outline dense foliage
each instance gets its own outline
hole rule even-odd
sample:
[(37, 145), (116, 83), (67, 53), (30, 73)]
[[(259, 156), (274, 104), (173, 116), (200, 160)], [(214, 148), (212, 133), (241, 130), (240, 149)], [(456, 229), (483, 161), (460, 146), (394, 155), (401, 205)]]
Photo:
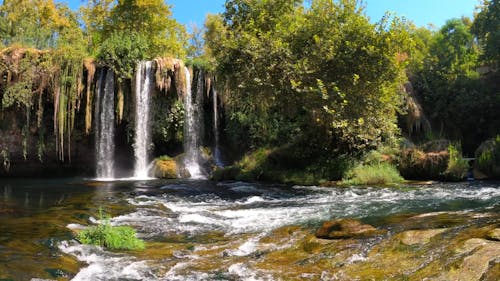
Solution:
[[(365, 15), (359, 0), (226, 0), (224, 13), (207, 16), (204, 29), (193, 27), (189, 36), (184, 26), (174, 20), (167, 0), (88, 0), (78, 12), (52, 0), (4, 0), (0, 6), (1, 72), (0, 88), (2, 133), (11, 137), (0, 140), (0, 151), (6, 167), (10, 163), (8, 142), (21, 143), (23, 158), (28, 158), (30, 147), (34, 147), (41, 162), (51, 141), (59, 161), (71, 160), (72, 139), (91, 135), (93, 100), (97, 69), (104, 67), (111, 68), (116, 74), (116, 101), (117, 127), (127, 137), (133, 137), (131, 111), (133, 79), (138, 61), (167, 56), (185, 59), (188, 66), (204, 69), (216, 82), (221, 107), (220, 113), (222, 142), (230, 146), (228, 159), (242, 158), (234, 162), (242, 175), (272, 180), (280, 173), (285, 178), (340, 179), (349, 167), (356, 166), (352, 160), (382, 146), (397, 147), (402, 136), (416, 143), (439, 139), (449, 139), (462, 145), (433, 152), (399, 149), (401, 158), (400, 170), (408, 172), (413, 165), (427, 167), (441, 178), (447, 169), (460, 177), (465, 165), (460, 154), (472, 155), (481, 142), (500, 134), (500, 76), (499, 71), (500, 5), (498, 0), (483, 0), (474, 18), (451, 19), (439, 29), (419, 27), (399, 17), (386, 16), (375, 23)], [(181, 152), (183, 118), (182, 89), (185, 85), (182, 61), (155, 59), (157, 93), (153, 107), (153, 140), (156, 153)], [(396, 117), (406, 115), (411, 124), (403, 127)]]
[(421, 53), (421, 64), (416, 63), (410, 67), (410, 80), (413, 84), (416, 92), (433, 127), (434, 137), (447, 138), (461, 141), (465, 152), (471, 156), (481, 142), (497, 134), (500, 127), (500, 89), (498, 68), (499, 32), (500, 28), (499, 11), (499, 0), (485, 1), (473, 22), (467, 18), (448, 20), (444, 26), (437, 31), (416, 32), (412, 33), (416, 41), (426, 42), (427, 49)]
[(304, 155), (320, 153), (338, 154), (359, 152), (393, 138), (398, 132), (395, 122), (397, 112), (402, 100), (398, 85), (403, 81), (409, 40), (404, 24), (396, 19), (390, 22), (385, 19), (376, 24), (371, 24), (356, 1), (332, 1), (322, 0), (312, 1), (310, 7), (304, 7), (302, 1), (256, 1), (234, 0), (226, 2), (226, 11), (221, 15), (207, 18), (207, 30), (205, 38), (211, 54), (217, 63), (217, 73), (227, 89), (225, 97), (228, 117), (228, 133), (235, 144), (246, 143), (254, 148), (264, 146), (296, 145)]
[[(90, 0), (79, 12), (70, 10), (65, 4), (56, 3), (52, 0), (29, 0), (15, 1), (5, 0), (0, 7), (0, 37), (5, 48), (1, 51), (0, 71), (2, 76), (0, 83), (0, 98), (2, 102), (3, 122), (14, 124), (10, 127), (4, 126), (2, 133), (11, 135), (11, 138), (0, 141), (0, 148), (4, 159), (10, 160), (10, 150), (16, 151), (17, 134), (22, 134), (23, 157), (27, 160), (30, 146), (36, 145), (38, 158), (42, 163), (50, 142), (54, 142), (54, 150), (59, 161), (71, 161), (73, 137), (91, 133), (93, 104), (96, 68), (106, 66), (114, 70), (117, 78), (117, 120), (121, 121), (124, 113), (125, 93), (130, 92), (130, 80), (134, 75), (137, 62), (146, 59), (152, 59), (156, 56), (168, 55), (184, 58), (186, 51), (187, 36), (183, 26), (176, 22), (171, 16), (170, 8), (164, 1), (158, 0), (117, 1), (113, 0)], [(25, 112), (24, 116), (6, 114), (12, 111)], [(85, 114), (80, 114), (81, 108), (85, 108)]]

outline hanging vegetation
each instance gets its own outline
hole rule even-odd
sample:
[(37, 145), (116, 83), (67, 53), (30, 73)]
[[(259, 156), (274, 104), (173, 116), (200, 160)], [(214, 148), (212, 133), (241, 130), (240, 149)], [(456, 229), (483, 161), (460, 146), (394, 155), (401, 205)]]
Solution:
[(85, 132), (87, 135), (91, 133), (90, 132), (92, 125), (92, 107), (94, 83), (93, 83), (96, 70), (96, 63), (94, 59), (90, 58), (86, 58), (83, 62), (87, 75), (86, 84), (86, 97), (85, 120)]

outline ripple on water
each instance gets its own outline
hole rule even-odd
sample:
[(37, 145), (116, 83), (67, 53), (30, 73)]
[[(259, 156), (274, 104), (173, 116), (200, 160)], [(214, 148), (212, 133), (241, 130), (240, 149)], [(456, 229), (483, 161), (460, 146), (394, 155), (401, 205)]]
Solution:
[[(217, 190), (198, 190), (196, 194), (170, 192), (172, 188), (163, 190), (164, 194), (154, 195), (142, 195), (131, 198), (127, 201), (136, 207), (136, 211), (110, 219), (113, 225), (132, 225), (138, 229), (140, 237), (153, 239), (174, 234), (201, 235), (214, 231), (221, 231), (230, 242), (235, 244), (229, 249), (221, 250), (230, 257), (238, 259), (248, 256), (265, 247), (261, 241), (263, 237), (278, 228), (289, 225), (298, 225), (317, 222), (328, 219), (345, 217), (364, 218), (410, 213), (414, 213), (487, 210), (498, 206), (500, 197), (499, 187), (484, 185), (471, 187), (466, 184), (460, 184), (452, 186), (438, 185), (401, 189), (387, 188), (345, 188), (295, 187), (281, 190), (271, 187), (241, 183), (225, 183), (216, 185)], [(147, 263), (129, 256), (112, 254), (95, 247), (68, 244), (61, 245), (61, 250), (76, 257), (89, 265), (78, 273), (75, 280), (90, 280), (119, 278), (145, 280), (209, 280), (217, 277), (214, 272), (204, 272), (190, 271), (191, 260), (184, 257), (163, 276), (159, 278), (149, 271)], [(265, 272), (259, 272), (248, 264), (237, 262), (225, 267), (223, 275), (240, 280), (273, 280), (272, 276)], [(362, 262), (367, 258), (363, 255), (354, 255), (347, 259), (349, 263)], [(246, 235), (244, 239), (231, 237), (240, 234)], [(182, 184), (179, 189), (185, 190), (186, 186)], [(116, 274), (110, 278), (110, 270)], [(219, 245), (207, 245), (208, 248)]]
[(64, 241), (59, 245), (59, 249), (63, 252), (74, 256), (80, 261), (84, 262), (88, 265), (80, 270), (76, 276), (72, 280), (76, 281), (99, 280), (121, 280), (125, 279), (130, 280), (158, 280), (152, 273), (146, 261), (139, 261), (132, 257), (126, 255), (111, 253), (106, 251), (99, 247), (78, 244), (74, 241), (72, 242)]

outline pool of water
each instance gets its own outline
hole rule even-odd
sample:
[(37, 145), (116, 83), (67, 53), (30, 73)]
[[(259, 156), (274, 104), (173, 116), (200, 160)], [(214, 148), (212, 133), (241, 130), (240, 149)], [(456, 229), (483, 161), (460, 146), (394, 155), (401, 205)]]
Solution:
[[(28, 280), (33, 279), (78, 280), (274, 280), (277, 276), (271, 271), (249, 266), (248, 260), (257, 256), (264, 251), (270, 252), (285, 247), (294, 240), (269, 241), (266, 237), (278, 229), (288, 226), (299, 226), (305, 229), (315, 229), (322, 221), (334, 218), (356, 218), (376, 226), (386, 226), (390, 218), (435, 212), (496, 213), (500, 210), (500, 184), (492, 182), (481, 182), (408, 186), (397, 188), (356, 187), (346, 188), (330, 188), (272, 185), (237, 182), (215, 182), (200, 180), (163, 180), (98, 182), (86, 179), (0, 180), (0, 280)], [(112, 225), (130, 225), (136, 229), (140, 238), (146, 240), (146, 250), (142, 252), (113, 252), (98, 247), (81, 245), (74, 238), (74, 231), (98, 222), (96, 217), (100, 208), (112, 216)]]

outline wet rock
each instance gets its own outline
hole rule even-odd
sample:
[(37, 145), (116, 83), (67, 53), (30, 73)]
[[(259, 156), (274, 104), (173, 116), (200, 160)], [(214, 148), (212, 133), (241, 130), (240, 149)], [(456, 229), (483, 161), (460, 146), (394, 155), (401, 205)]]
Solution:
[(496, 241), (490, 241), (483, 239), (473, 238), (465, 241), (463, 248), (458, 250), (459, 253), (465, 255), (465, 257), (460, 265), (456, 268), (442, 275), (439, 280), (483, 280), (483, 276), (490, 275), (491, 271), (495, 269), (495, 264), (498, 264), (498, 257), (500, 257), (500, 243)]
[(164, 157), (155, 160), (153, 171), (154, 175), (154, 176), (158, 178), (175, 179), (179, 176), (177, 176), (178, 173), (177, 164), (175, 160), (170, 158)]
[(382, 233), (372, 226), (367, 224), (362, 224), (360, 221), (352, 219), (339, 219), (337, 220), (327, 221), (323, 223), (322, 227), (316, 231), (316, 237), (324, 239), (335, 239), (358, 238), (362, 238), (380, 234)]
[(500, 228), (497, 228), (491, 231), (487, 234), (487, 239), (490, 240), (496, 241), (500, 241)]
[(400, 227), (406, 230), (417, 230), (440, 229), (449, 228), (465, 224), (473, 219), (472, 214), (456, 212), (435, 212), (433, 213), (428, 213), (414, 216), (410, 217), (399, 223), (399, 227)]
[(431, 229), (427, 230), (414, 230), (406, 231), (400, 234), (401, 240), (402, 243), (409, 246), (419, 244), (425, 244), (429, 242), (432, 238), (448, 230), (446, 229)]

